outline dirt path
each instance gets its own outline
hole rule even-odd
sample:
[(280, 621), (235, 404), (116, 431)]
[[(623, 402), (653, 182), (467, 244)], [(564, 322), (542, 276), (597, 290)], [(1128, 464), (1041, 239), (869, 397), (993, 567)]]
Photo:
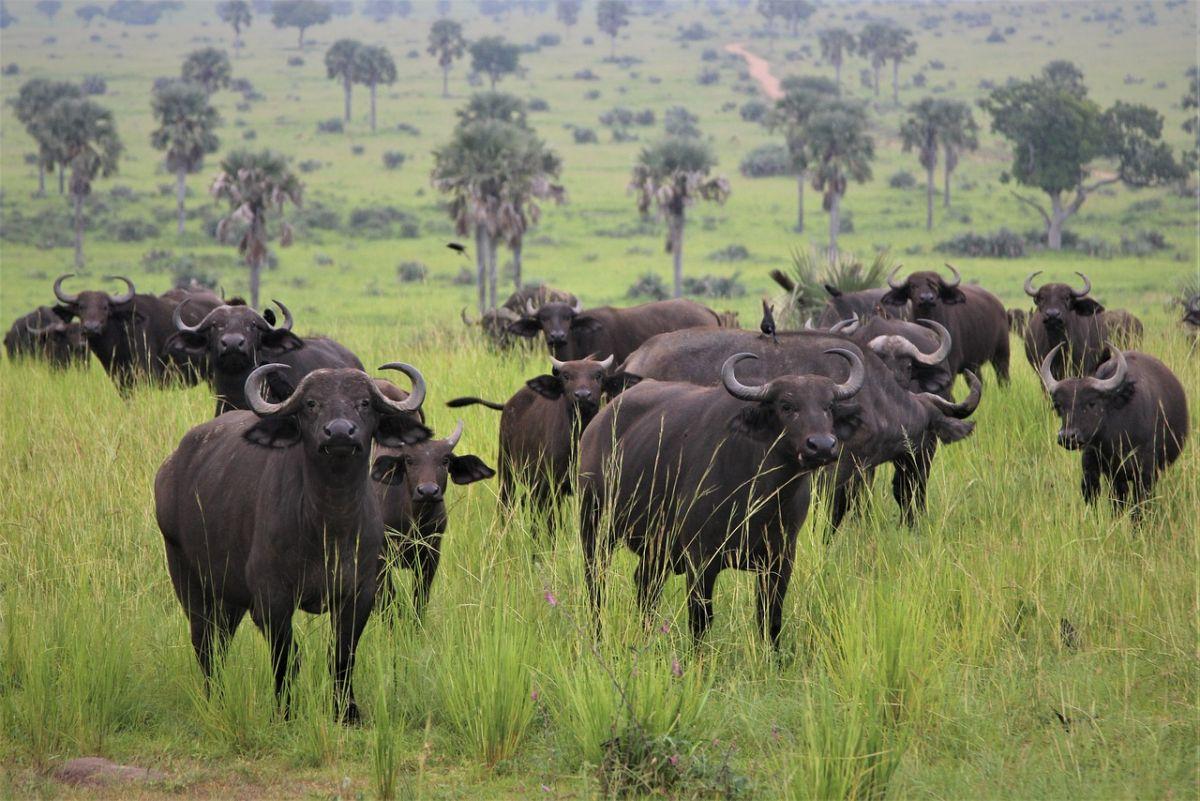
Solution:
[(771, 73), (770, 64), (764, 59), (748, 51), (742, 43), (729, 43), (724, 48), (727, 52), (741, 57), (746, 61), (750, 74), (760, 85), (765, 95), (772, 100), (777, 100), (783, 96), (780, 80)]

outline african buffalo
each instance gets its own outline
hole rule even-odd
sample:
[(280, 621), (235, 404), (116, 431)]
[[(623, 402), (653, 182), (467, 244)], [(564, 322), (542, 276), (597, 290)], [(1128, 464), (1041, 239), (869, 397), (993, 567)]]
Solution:
[(747, 364), (750, 378), (762, 384), (785, 375), (822, 375), (838, 381), (846, 380), (845, 360), (825, 355), (830, 348), (842, 348), (857, 353), (864, 366), (868, 379), (857, 400), (862, 423), (845, 443), (833, 478), (835, 485), (830, 523), (836, 528), (851, 505), (863, 471), (890, 461), (895, 468), (893, 494), (905, 522), (911, 524), (924, 508), (927, 478), (938, 442), (952, 443), (969, 435), (975, 424), (963, 421), (977, 408), (981, 391), (977, 377), (967, 374), (971, 392), (966, 400), (957, 404), (933, 393), (911, 393), (895, 380), (885, 363), (869, 348), (861, 349), (845, 336), (813, 331), (779, 333), (779, 345), (748, 331), (695, 329), (659, 335), (648, 341), (625, 361), (623, 370), (643, 378), (708, 385), (716, 381), (712, 367), (739, 352), (751, 352), (760, 358)]
[(1113, 309), (1103, 311), (1102, 318), (1107, 340), (1123, 348), (1128, 349), (1140, 343), (1144, 330), (1143, 325), (1139, 318), (1124, 309)]
[(277, 363), (260, 366), (247, 377), (245, 392), (253, 410), (230, 412), (191, 429), (158, 471), (155, 482), (156, 517), (163, 535), (172, 583), (190, 622), (192, 643), (207, 682), (213, 666), (247, 611), (269, 641), (277, 697), (287, 711), (289, 681), (295, 671), (291, 620), (297, 607), (315, 615), (329, 609), (334, 635), (333, 677), (336, 708), (344, 721), (359, 719), (351, 684), (356, 645), (374, 604), (384, 530), (379, 507), (369, 484), (371, 442), (394, 448), (428, 439), (430, 431), (410, 417), (425, 397), (425, 381), (411, 365), (391, 363), (380, 368), (401, 370), (413, 379), (412, 395), (404, 402), (391, 401), (362, 370), (322, 369), (306, 376), (287, 400), (272, 404), (262, 397), (268, 375), (288, 368)]
[(643, 381), (603, 409), (583, 433), (580, 448), (581, 533), (587, 587), (597, 617), (601, 602), (601, 576), (613, 547), (622, 542), (640, 558), (635, 577), (639, 606), (648, 620), (668, 574), (687, 574), (689, 623), (694, 637), (700, 639), (711, 623), (713, 590), (717, 576), (726, 567), (758, 574), (758, 611), (764, 636), (776, 643), (780, 633), (783, 601), (791, 578), (797, 533), (809, 510), (811, 472), (836, 460), (843, 444), (863, 422), (857, 399), (868, 375), (858, 353), (836, 346), (824, 352), (846, 363), (848, 376), (840, 381), (821, 375), (784, 375), (759, 386), (746, 386), (733, 374), (737, 362), (758, 358), (750, 352), (728, 356), (719, 371), (720, 389), (673, 382)]
[(41, 360), (56, 368), (86, 365), (89, 357), (87, 343), (83, 336), (81, 326), (51, 307), (42, 306), (34, 311), (16, 319), (4, 337), (4, 345), (10, 360), (29, 358)]
[(1025, 309), (1010, 308), (1006, 310), (1009, 329), (1011, 333), (1019, 337), (1024, 337), (1029, 321), (1029, 314)]
[[(461, 419), (448, 438), (392, 447), (375, 445), (371, 475), (373, 488), (382, 514), (386, 535), (385, 560), (414, 572), (414, 609), (418, 618), (422, 615), (440, 560), (442, 535), (446, 532), (447, 520), (445, 496), (448, 480), (461, 485), (493, 477), (496, 473), (477, 456), (453, 454), (464, 430)], [(394, 594), (390, 575), (385, 564), (380, 587), (381, 600), (391, 600)]]
[[(1024, 336), (1026, 357), (1034, 369), (1039, 369), (1047, 354), (1053, 351), (1057, 354), (1051, 368), (1057, 377), (1068, 375), (1091, 374), (1103, 359), (1106, 335), (1103, 306), (1089, 296), (1092, 284), (1085, 274), (1076, 272), (1084, 282), (1081, 290), (1064, 283), (1051, 283), (1035, 288), (1033, 281), (1041, 271), (1035, 271), (1025, 278), (1024, 292), (1034, 300), (1036, 307), (1030, 318)], [(1060, 343), (1066, 347), (1057, 348)]]
[(501, 412), (498, 465), (501, 501), (510, 504), (519, 485), (528, 488), (530, 499), (540, 511), (546, 511), (556, 498), (571, 492), (572, 460), (580, 434), (599, 410), (601, 402), (616, 395), (640, 379), (626, 372), (610, 373), (615, 358), (611, 356), (599, 361), (588, 359), (561, 361), (551, 358), (553, 373), (532, 378), (503, 405), (473, 397), (456, 398), (446, 403), (451, 409), (478, 403)]
[[(826, 283), (822, 285), (829, 297), (818, 318), (817, 326), (823, 329), (828, 329), (840, 321), (852, 318), (857, 315), (864, 318), (870, 315), (889, 317), (901, 319), (912, 319), (908, 307), (900, 308), (884, 308), (881, 304), (882, 298), (890, 290), (886, 288), (876, 288), (847, 292), (832, 284)], [(770, 277), (789, 294), (795, 293), (797, 286), (795, 281), (778, 269), (770, 271)]]
[[(164, 345), (175, 329), (172, 320), (176, 302), (153, 295), (136, 293), (134, 285), (127, 277), (111, 276), (106, 280), (118, 280), (126, 283), (127, 291), (119, 296), (93, 290), (68, 295), (62, 288), (63, 282), (74, 274), (65, 274), (54, 280), (54, 293), (59, 302), (56, 310), (64, 316), (78, 317), (89, 348), (124, 395), (139, 380), (164, 385), (175, 379), (194, 384), (198, 379), (192, 365), (173, 361), (164, 351)], [(210, 299), (199, 297), (193, 300), (184, 316), (186, 322), (195, 324), (215, 306), (212, 295)]]
[(581, 303), (550, 302), (536, 309), (528, 305), (523, 317), (509, 326), (511, 333), (530, 338), (542, 333), (554, 357), (566, 361), (583, 359), (591, 356), (601, 358), (613, 355), (618, 365), (645, 340), (659, 333), (695, 327), (718, 328), (721, 320), (713, 310), (685, 298), (647, 303), (630, 308), (600, 307), (584, 310)]
[(946, 282), (936, 271), (911, 272), (903, 282), (898, 282), (895, 277), (899, 267), (892, 270), (887, 279), (890, 289), (882, 298), (883, 308), (894, 310), (894, 316), (899, 316), (908, 303), (913, 317), (937, 321), (949, 331), (953, 342), (951, 353), (947, 360), (949, 367), (955, 374), (968, 370), (978, 374), (984, 363), (991, 363), (1001, 384), (1006, 384), (1009, 379), (1010, 342), (1005, 308), (995, 296), (978, 286), (962, 284), (961, 276), (952, 265), (946, 264), (954, 275), (954, 282)]
[[(862, 319), (855, 317), (835, 324), (828, 332), (847, 336), (860, 347), (869, 349), (881, 359), (900, 385), (913, 393), (930, 392), (948, 398), (956, 375), (950, 371), (947, 360), (952, 348), (952, 338), (943, 325), (931, 320), (920, 320), (916, 323), (873, 315)], [(807, 325), (808, 330), (817, 330)]]
[(501, 306), (485, 312), (477, 322), (468, 318), (465, 307), (460, 313), (464, 324), (469, 326), (478, 325), (493, 343), (502, 347), (509, 346), (512, 336), (508, 329), (509, 325), (521, 319), (528, 307), (538, 308), (546, 303), (561, 302), (575, 306), (579, 300), (571, 293), (542, 284), (526, 286), (510, 295)]
[(1082, 495), (1089, 504), (1099, 495), (1101, 475), (1111, 480), (1114, 505), (1119, 509), (1132, 504), (1135, 515), (1140, 514), (1140, 505), (1148, 498), (1159, 473), (1172, 464), (1180, 454), (1188, 432), (1188, 411), (1184, 389), (1170, 369), (1153, 357), (1137, 351), (1123, 352), (1111, 343), (1108, 348), (1111, 358), (1100, 365), (1093, 376), (1057, 380), (1051, 371), (1055, 354), (1064, 344), (1060, 343), (1046, 356), (1040, 368), (1041, 379), (1063, 424), (1056, 437), (1063, 448), (1082, 451)]
[(1200, 294), (1194, 294), (1189, 297), (1183, 305), (1184, 309), (1184, 316), (1180, 319), (1180, 324), (1185, 332), (1194, 339), (1200, 339)]
[(208, 312), (198, 323), (189, 326), (182, 319), (190, 301), (185, 300), (173, 309), (173, 325), (176, 330), (165, 342), (165, 352), (177, 360), (185, 359), (201, 364), (216, 396), (216, 415), (235, 409), (251, 408), (245, 394), (246, 378), (253, 369), (264, 363), (280, 363), (289, 366), (286, 377), (274, 374), (268, 377), (269, 399), (278, 401), (286, 398), (305, 375), (322, 368), (363, 368), (361, 360), (337, 341), (322, 337), (300, 337), (292, 332), (294, 321), (290, 312), (280, 301), (273, 301), (283, 314), (284, 322), (279, 327), (249, 306), (239, 303), (221, 305)]

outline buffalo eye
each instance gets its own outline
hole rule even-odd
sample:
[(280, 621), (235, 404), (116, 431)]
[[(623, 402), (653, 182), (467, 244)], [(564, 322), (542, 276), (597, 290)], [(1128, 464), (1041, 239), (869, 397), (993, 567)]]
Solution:
[(306, 407), (310, 410), (315, 410), (318, 404), (315, 400), (311, 399), (306, 401)]
[(781, 404), (781, 410), (786, 413), (790, 413), (794, 411), (794, 407), (789, 402), (785, 402)]
[(602, 380), (603, 376), (603, 373), (598, 371), (593, 376), (594, 380), (598, 381)]
[(442, 462), (443, 466), (449, 465), (450, 459), (449, 455), (447, 455), (442, 458)]
[(370, 404), (370, 399), (363, 399), (359, 401), (359, 406), (363, 408), (367, 408)]

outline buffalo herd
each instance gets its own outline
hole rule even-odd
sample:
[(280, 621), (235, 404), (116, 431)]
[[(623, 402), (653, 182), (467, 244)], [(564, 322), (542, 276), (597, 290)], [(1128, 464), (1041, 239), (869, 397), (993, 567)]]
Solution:
[[(530, 378), (503, 402), (465, 396), (447, 401), (452, 408), (479, 404), (500, 412), (496, 469), (477, 456), (457, 453), (464, 423), (441, 439), (425, 423), (426, 381), (416, 368), (398, 361), (382, 365), (411, 379), (411, 390), (369, 375), (355, 353), (329, 337), (298, 334), (288, 307), (262, 311), (199, 287), (144, 295), (125, 277), (121, 293), (64, 286), (73, 274), (53, 281), (54, 303), (17, 318), (4, 340), (9, 359), (34, 359), (58, 368), (85, 365), (93, 354), (124, 396), (136, 385), (209, 384), (216, 415), (188, 432), (158, 471), (153, 492), (171, 580), (189, 622), (195, 655), (206, 677), (247, 611), (269, 643), (278, 701), (286, 711), (295, 661), (291, 619), (297, 609), (330, 615), (334, 636), (332, 675), (337, 715), (348, 722), (359, 719), (351, 681), (357, 643), (372, 610), (394, 598), (390, 566), (413, 570), (413, 609), (419, 618), (429, 597), (447, 527), (446, 488), (498, 477), (501, 508), (526, 503), (536, 520), (555, 521), (564, 495), (578, 494), (584, 581), (598, 621), (608, 558), (619, 544), (636, 554), (635, 587), (641, 613), (649, 619), (668, 576), (686, 576), (690, 628), (698, 640), (711, 625), (715, 578), (727, 567), (757, 576), (757, 610), (764, 638), (778, 641), (798, 536), (816, 490), (829, 497), (829, 534), (843, 522), (878, 467), (892, 466), (892, 493), (902, 521), (911, 526), (925, 510), (929, 475), (938, 447), (969, 438), (983, 394), (982, 369), (990, 364), (1001, 391), (1009, 381), (1010, 336), (1019, 337), (1061, 423), (1058, 444), (1082, 452), (1084, 500), (1094, 503), (1106, 478), (1114, 507), (1140, 517), (1158, 476), (1178, 458), (1188, 433), (1187, 401), (1181, 383), (1160, 360), (1132, 349), (1144, 330), (1136, 316), (1095, 301), (1086, 275), (1080, 286), (1024, 280), (1033, 310), (1011, 309), (949, 265), (951, 279), (935, 271), (888, 274), (886, 287), (850, 292), (828, 284), (825, 308), (801, 330), (781, 330), (767, 301), (759, 332), (739, 328), (735, 317), (688, 300), (657, 301), (629, 308), (586, 307), (575, 294), (543, 286), (524, 288), (471, 324), (499, 349), (541, 337), (550, 370)], [(1200, 337), (1200, 295), (1183, 303), (1186, 335)], [(968, 394), (956, 401), (952, 388), (962, 374)], [(792, 293), (795, 284), (776, 270), (771, 276)]]

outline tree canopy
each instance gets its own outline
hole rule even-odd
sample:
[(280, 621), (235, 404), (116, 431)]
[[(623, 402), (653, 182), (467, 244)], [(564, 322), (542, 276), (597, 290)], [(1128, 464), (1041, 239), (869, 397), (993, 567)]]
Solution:
[(310, 27), (327, 23), (331, 19), (332, 11), (330, 5), (319, 0), (276, 0), (271, 6), (272, 14), (272, 24), (277, 28), (294, 27), (298, 29), (298, 47), (303, 50), (305, 31)]
[(494, 91), (497, 82), (507, 75), (515, 73), (519, 68), (520, 47), (498, 36), (482, 37), (470, 45), (470, 51), (472, 58), (472, 70), (488, 76), (491, 87)]
[(453, 62), (464, 56), (466, 49), (466, 42), (463, 36), (461, 24), (457, 21), (446, 19), (438, 19), (431, 25), (427, 52), (436, 57), (443, 72), (443, 97), (448, 97), (448, 75)]
[(615, 41), (621, 29), (629, 24), (629, 6), (626, 0), (599, 0), (597, 7), (597, 28), (611, 38), (611, 47), (610, 56), (615, 58)]
[(229, 58), (223, 50), (210, 47), (194, 51), (187, 56), (182, 64), (181, 73), (183, 80), (200, 86), (209, 95), (230, 85), (232, 70)]

